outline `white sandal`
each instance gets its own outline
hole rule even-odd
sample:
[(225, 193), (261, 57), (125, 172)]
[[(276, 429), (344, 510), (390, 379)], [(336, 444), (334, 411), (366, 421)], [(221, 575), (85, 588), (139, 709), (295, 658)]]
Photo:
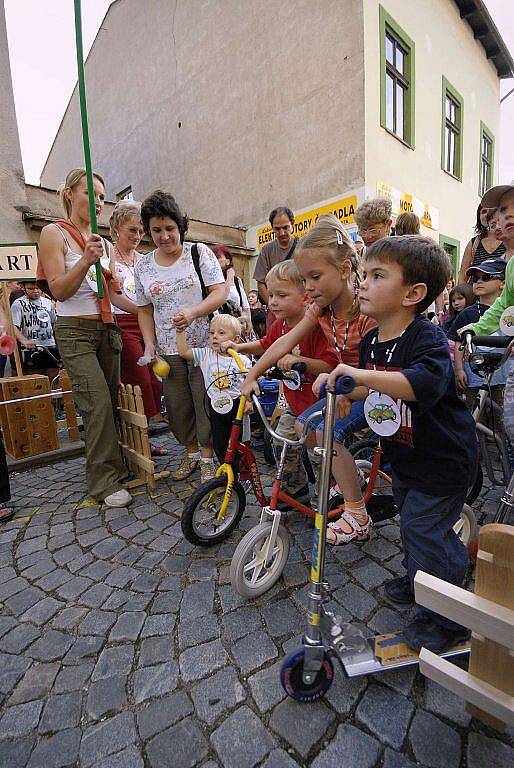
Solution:
[[(336, 546), (349, 543), (353, 541), (360, 541), (368, 537), (370, 531), (372, 526), (372, 521), (369, 515), (367, 515), (365, 523), (361, 524), (348, 510), (344, 510), (339, 519), (328, 524), (329, 531), (332, 531), (336, 538), (333, 542), (327, 535), (327, 540), (329, 544)], [(352, 529), (351, 533), (342, 530), (339, 526), (340, 520), (344, 520)]]

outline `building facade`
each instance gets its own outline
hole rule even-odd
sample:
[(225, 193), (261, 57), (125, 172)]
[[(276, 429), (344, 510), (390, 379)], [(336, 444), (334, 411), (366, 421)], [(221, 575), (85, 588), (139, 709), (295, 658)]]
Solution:
[[(306, 0), (208, 3), (197, 0), (177, 5), (168, 0), (116, 0), (110, 7), (86, 63), (92, 151), (96, 167), (106, 176), (108, 198), (131, 196), (139, 200), (158, 186), (169, 189), (194, 218), (248, 227), (247, 246), (258, 248), (271, 236), (265, 225), (268, 210), (285, 202), (298, 213), (299, 234), (312, 224), (320, 210), (338, 211), (350, 231), (354, 230), (353, 209), (365, 198), (379, 194), (391, 196), (394, 212), (413, 210), (421, 215), (425, 232), (443, 241), (457, 263), (470, 235), (481, 190), (494, 182), (496, 163), (495, 145), (499, 129), (499, 78), (514, 74), (514, 64), (481, 0), (418, 0), (414, 5), (395, 0), (322, 0), (314, 5)], [(73, 93), (42, 174), (42, 185), (56, 187), (69, 168), (81, 163), (81, 139), (77, 94)]]

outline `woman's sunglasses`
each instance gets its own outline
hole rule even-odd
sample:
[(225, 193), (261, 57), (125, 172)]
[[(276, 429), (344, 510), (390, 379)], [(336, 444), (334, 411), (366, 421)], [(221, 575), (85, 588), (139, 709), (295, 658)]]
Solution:
[(503, 275), (500, 273), (495, 273), (491, 274), (487, 273), (480, 273), (480, 274), (472, 276), (471, 281), (472, 283), (476, 283), (480, 281), (484, 282), (488, 282), (492, 280), (503, 280)]

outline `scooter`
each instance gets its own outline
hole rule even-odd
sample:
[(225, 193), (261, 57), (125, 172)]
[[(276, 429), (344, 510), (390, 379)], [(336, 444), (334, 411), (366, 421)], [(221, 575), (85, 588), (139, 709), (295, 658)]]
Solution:
[[(333, 448), (333, 428), (335, 413), (336, 396), (350, 393), (356, 385), (351, 376), (343, 376), (336, 379), (335, 389), (326, 393), (325, 425), (322, 450), (322, 462), (318, 512), (315, 517), (314, 537), (311, 562), (311, 575), (307, 614), (308, 626), (301, 647), (284, 658), (281, 669), (281, 683), (286, 693), (299, 702), (312, 702), (322, 698), (331, 686), (334, 676), (333, 657), (339, 661), (347, 677), (355, 677), (398, 668), (418, 663), (420, 657), (405, 644), (401, 631), (384, 635), (368, 637), (359, 626), (346, 622), (326, 605), (330, 598), (329, 585), (324, 579), (327, 522), (329, 518), (329, 497)], [(446, 657), (468, 653), (470, 647), (467, 641), (440, 655)]]

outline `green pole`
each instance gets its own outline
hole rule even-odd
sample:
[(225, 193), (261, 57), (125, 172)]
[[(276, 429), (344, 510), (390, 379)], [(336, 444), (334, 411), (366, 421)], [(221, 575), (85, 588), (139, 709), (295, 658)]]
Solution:
[[(93, 177), (89, 139), (85, 79), (83, 53), (82, 30), (81, 0), (74, 0), (76, 43), (79, 94), (83, 141), (84, 156), (87, 181), (90, 213), (91, 227), (93, 233), (98, 234), (98, 227), (96, 214)], [(102, 271), (100, 261), (96, 261), (96, 278), (99, 298), (103, 298)]]

